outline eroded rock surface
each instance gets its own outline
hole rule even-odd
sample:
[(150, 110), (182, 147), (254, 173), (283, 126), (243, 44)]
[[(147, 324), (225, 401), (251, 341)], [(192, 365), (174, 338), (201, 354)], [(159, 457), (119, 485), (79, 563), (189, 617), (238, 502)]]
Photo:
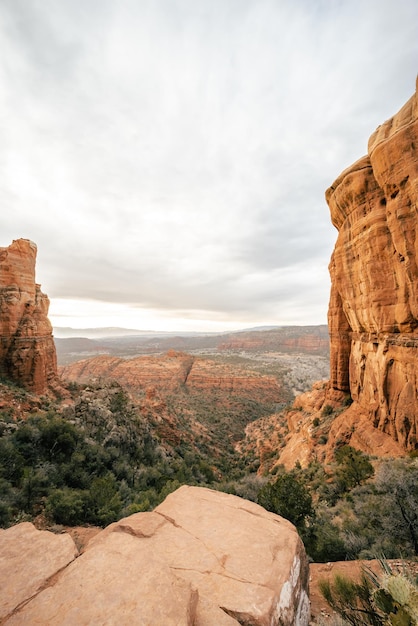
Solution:
[(339, 232), (330, 265), (332, 285), (329, 313), (331, 376), (330, 387), (333, 392), (350, 392), (358, 411), (365, 414), (373, 426), (390, 436), (406, 450), (417, 448), (418, 410), (418, 377), (416, 365), (418, 357), (418, 227), (417, 211), (418, 191), (418, 99), (417, 92), (395, 116), (379, 127), (369, 140), (368, 154), (342, 173), (326, 193), (333, 223)]
[(37, 249), (34, 243), (26, 239), (18, 239), (7, 247), (0, 248), (0, 374), (33, 392), (39, 394), (45, 392), (48, 387), (57, 383), (57, 369), (56, 354), (51, 325), (48, 318), (49, 298), (41, 292), (40, 285), (35, 283), (35, 266)]
[(68, 534), (56, 535), (47, 531), (39, 531), (30, 522), (25, 522), (0, 532), (0, 621), (23, 603), (38, 593), (47, 584), (51, 577), (75, 559), (78, 552), (73, 540)]
[(160, 624), (182, 626), (232, 626), (238, 624), (269, 626), (307, 626), (309, 621), (308, 580), (308, 566), (303, 546), (295, 529), (290, 523), (255, 504), (232, 495), (201, 488), (184, 486), (177, 490), (152, 512), (136, 514), (111, 525), (92, 539), (82, 555), (58, 574), (53, 582), (5, 620), (6, 625), (37, 624), (59, 625), (68, 624), (105, 624), (156, 626)]
[(166, 355), (158, 356), (141, 356), (128, 359), (104, 355), (79, 361), (60, 368), (62, 378), (80, 383), (87, 383), (93, 379), (115, 379), (132, 392), (146, 389), (150, 386), (172, 391), (181, 387), (192, 390), (218, 391), (236, 394), (252, 398), (257, 397), (267, 401), (278, 402), (282, 400), (283, 394), (280, 383), (275, 377), (266, 375), (206, 359), (201, 359), (182, 352), (169, 351)]

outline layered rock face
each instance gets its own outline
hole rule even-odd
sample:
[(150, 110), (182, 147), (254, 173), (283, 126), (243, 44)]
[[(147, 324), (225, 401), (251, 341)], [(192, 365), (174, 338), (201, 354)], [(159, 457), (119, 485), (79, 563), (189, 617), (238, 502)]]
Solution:
[[(152, 512), (135, 514), (111, 525), (92, 539), (83, 554), (74, 560), (74, 547), (70, 538), (34, 530), (31, 524), (22, 524), (0, 533), (0, 581), (8, 596), (0, 606), (2, 623), (7, 625), (36, 624), (60, 625), (67, 624), (87, 625), (96, 624), (187, 626), (233, 626), (239, 624), (258, 626), (307, 626), (309, 622), (308, 567), (303, 545), (293, 525), (253, 503), (231, 495), (202, 488), (184, 486), (172, 494)], [(36, 580), (28, 580), (28, 572), (36, 572)], [(8, 583), (12, 566), (14, 587)], [(43, 544), (50, 534), (49, 548)], [(48, 566), (39, 567), (48, 560)]]
[(349, 392), (359, 409), (368, 416), (373, 425), (390, 436), (408, 450), (417, 448), (418, 410), (418, 214), (418, 98), (417, 92), (395, 116), (378, 128), (369, 140), (368, 154), (342, 173), (326, 193), (333, 223), (339, 232), (330, 265), (332, 286), (328, 320), (331, 346), (331, 390), (335, 392)]
[(329, 350), (329, 339), (327, 326), (288, 327), (279, 328), (271, 331), (246, 332), (236, 333), (220, 343), (217, 347), (219, 351), (240, 350), (251, 352), (262, 351), (278, 351), (286, 353), (291, 353), (318, 354), (327, 355)]
[(151, 386), (173, 391), (182, 386), (187, 389), (211, 392), (218, 391), (254, 398), (261, 398), (265, 401), (280, 402), (282, 398), (282, 388), (275, 377), (261, 374), (235, 366), (231, 366), (206, 359), (200, 359), (182, 352), (169, 351), (165, 356), (142, 356), (130, 359), (108, 356), (104, 355), (76, 362), (60, 368), (61, 375), (63, 379), (80, 383), (87, 383), (93, 378), (115, 379), (132, 392), (146, 389)]
[(57, 368), (55, 347), (52, 335), (52, 327), (48, 319), (49, 298), (41, 292), (40, 285), (35, 283), (35, 266), (37, 250), (35, 243), (25, 239), (14, 240), (9, 247), (0, 248), (0, 374), (35, 393), (43, 393), (48, 387), (57, 382)]

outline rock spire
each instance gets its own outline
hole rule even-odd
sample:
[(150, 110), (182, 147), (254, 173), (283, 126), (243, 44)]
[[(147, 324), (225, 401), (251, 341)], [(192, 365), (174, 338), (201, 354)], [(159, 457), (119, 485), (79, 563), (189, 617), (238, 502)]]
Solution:
[(418, 412), (418, 109), (418, 92), (395, 115), (376, 129), (368, 142), (368, 154), (343, 172), (326, 192), (332, 220), (339, 233), (329, 267), (332, 284), (328, 318), (331, 344), (331, 393), (348, 392), (361, 412), (367, 413), (372, 424), (409, 450), (417, 448)]
[(41, 292), (40, 285), (35, 283), (35, 267), (37, 251), (36, 245), (28, 239), (13, 240), (10, 246), (0, 248), (0, 376), (7, 378), (37, 394), (43, 393), (58, 382), (56, 354), (51, 324), (48, 318), (49, 298)]

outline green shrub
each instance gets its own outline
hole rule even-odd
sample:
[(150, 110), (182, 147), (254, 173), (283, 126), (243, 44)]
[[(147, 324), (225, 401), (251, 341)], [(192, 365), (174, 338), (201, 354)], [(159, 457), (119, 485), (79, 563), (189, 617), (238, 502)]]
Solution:
[(322, 514), (317, 514), (313, 523), (312, 528), (311, 540), (305, 546), (308, 553), (314, 562), (344, 561), (347, 557), (347, 551), (345, 545), (338, 528), (332, 524), (330, 517)]
[(87, 496), (86, 505), (86, 519), (91, 523), (104, 526), (116, 520), (122, 508), (122, 504), (121, 499), (118, 493), (118, 489), (117, 482), (114, 475), (109, 472), (106, 476), (93, 479)]
[(48, 497), (46, 503), (46, 511), (49, 517), (53, 519), (56, 523), (71, 526), (85, 523), (85, 512), (86, 496), (87, 492), (66, 488), (52, 491)]
[(319, 587), (324, 597), (333, 610), (337, 612), (347, 623), (353, 626), (369, 625), (374, 626), (416, 626), (418, 622), (418, 586), (405, 567), (403, 572), (392, 570), (385, 560), (380, 560), (383, 574), (377, 575), (368, 568), (364, 568), (359, 583), (344, 576), (336, 575), (333, 582), (323, 580), (319, 580)]
[(269, 511), (273, 512), (289, 520), (300, 530), (304, 528), (306, 524), (307, 518), (311, 517), (314, 513), (311, 496), (305, 485), (291, 472), (279, 476), (274, 483), (269, 483), (262, 487), (258, 494), (257, 500), (259, 504)]
[(353, 626), (362, 626), (366, 625), (377, 626), (383, 626), (383, 622), (375, 610), (372, 601), (372, 594), (373, 588), (371, 582), (363, 572), (360, 582), (353, 581), (347, 577), (338, 574), (334, 576), (333, 582), (324, 579), (319, 581), (319, 587), (322, 594), (331, 608), (342, 617), (345, 622)]
[(374, 474), (374, 469), (367, 456), (363, 453), (348, 445), (344, 445), (335, 452), (335, 458), (337, 463), (337, 467), (334, 476), (339, 492), (344, 493), (363, 483)]

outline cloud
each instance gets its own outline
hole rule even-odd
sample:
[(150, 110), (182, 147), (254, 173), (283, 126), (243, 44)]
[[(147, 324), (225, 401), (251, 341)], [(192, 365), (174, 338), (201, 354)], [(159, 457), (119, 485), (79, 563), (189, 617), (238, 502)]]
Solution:
[(152, 1), (77, 0), (4, 0), (0, 7), (0, 101), (2, 144), (0, 151), (1, 246), (18, 237), (28, 237), (38, 243), (38, 277), (52, 299), (111, 303), (173, 317), (204, 314), (208, 319), (269, 320), (325, 321), (329, 287), (327, 265), (336, 234), (330, 223), (323, 193), (343, 169), (367, 151), (367, 139), (377, 125), (396, 112), (413, 92), (418, 48), (415, 30), (418, 8), (413, 0), (330, 1), (216, 0), (164, 0)]

